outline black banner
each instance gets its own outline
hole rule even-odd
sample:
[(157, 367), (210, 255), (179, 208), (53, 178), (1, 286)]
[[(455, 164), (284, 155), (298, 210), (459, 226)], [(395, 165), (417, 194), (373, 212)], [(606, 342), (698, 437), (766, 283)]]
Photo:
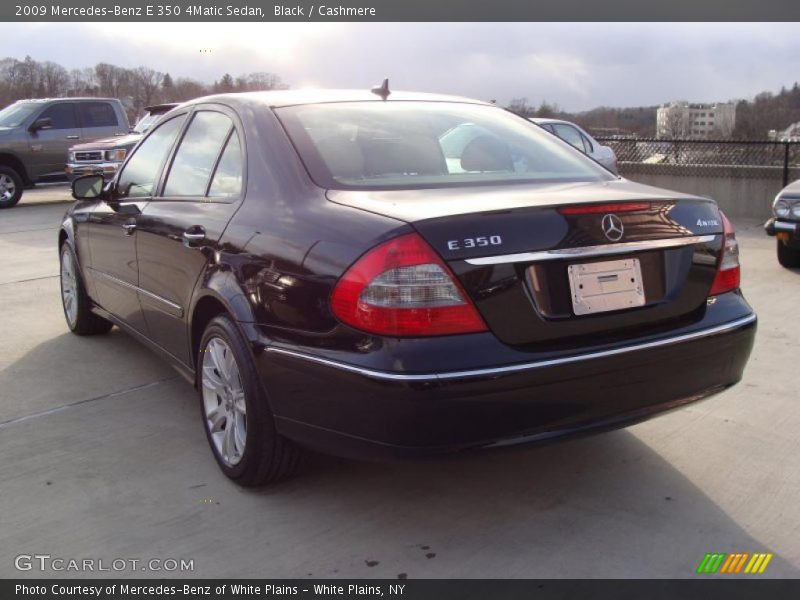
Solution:
[(728, 600), (759, 598), (774, 600), (800, 597), (800, 580), (738, 579), (651, 580), (315, 580), (38, 580), (0, 580), (0, 597), (4, 600), (30, 598), (41, 600), (127, 600), (145, 598), (149, 600), (184, 598), (207, 598), (215, 600), (261, 600), (268, 598), (315, 600), (338, 598), (373, 600), (380, 598), (400, 598), (407, 600), (508, 600), (514, 599), (561, 600), (574, 598), (598, 600), (613, 599), (682, 600), (724, 598)]
[(108, 3), (97, 0), (51, 0), (47, 2), (21, 0), (0, 5), (0, 20), (42, 22), (145, 21), (364, 21), (381, 22), (404, 21), (447, 22), (561, 21), (578, 22), (601, 21), (633, 22), (650, 21), (740, 21), (783, 22), (800, 20), (800, 3), (795, 0), (674, 0), (663, 2), (646, 2), (631, 0), (441, 0), (294, 0), (264, 2), (257, 0), (225, 0), (218, 3), (207, 0), (124, 0)]

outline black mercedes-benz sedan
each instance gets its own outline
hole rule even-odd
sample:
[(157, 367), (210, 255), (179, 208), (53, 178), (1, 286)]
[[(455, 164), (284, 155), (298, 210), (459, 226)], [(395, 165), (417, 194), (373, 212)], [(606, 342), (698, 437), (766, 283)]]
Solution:
[(384, 86), (371, 91), (289, 91), (217, 95), (182, 104), (163, 117), (133, 151), (110, 183), (90, 174), (73, 182), (74, 203), (64, 218), (59, 237), (62, 299), (68, 327), (78, 335), (105, 333), (115, 324), (162, 355), (197, 388), (206, 432), (216, 459), (227, 477), (247, 486), (273, 481), (292, 472), (301, 446), (351, 457), (417, 456), (464, 449), (502, 446), (624, 426), (717, 393), (740, 380), (753, 343), (757, 318), (740, 291), (738, 248), (732, 226), (712, 200), (640, 185), (617, 177), (573, 147), (526, 120), (490, 104), (456, 97), (391, 92)]

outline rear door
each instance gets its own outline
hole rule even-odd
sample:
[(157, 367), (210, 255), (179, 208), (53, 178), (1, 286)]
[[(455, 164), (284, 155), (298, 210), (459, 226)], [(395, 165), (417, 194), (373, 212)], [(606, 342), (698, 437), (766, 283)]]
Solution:
[(196, 109), (179, 145), (173, 154), (159, 194), (145, 209), (137, 224), (140, 299), (152, 340), (187, 365), (192, 365), (187, 314), (196, 284), (217, 247), (217, 242), (244, 195), (244, 136), (235, 114), (227, 107), (203, 105)]
[(83, 101), (77, 103), (77, 110), (82, 133), (83, 141), (91, 141), (123, 133), (125, 128), (111, 103), (104, 101)]
[(50, 118), (52, 127), (29, 133), (29, 141), (32, 159), (30, 173), (32, 178), (36, 179), (42, 177), (63, 176), (66, 162), (68, 148), (81, 141), (81, 132), (74, 102), (58, 102), (46, 107), (35, 119)]

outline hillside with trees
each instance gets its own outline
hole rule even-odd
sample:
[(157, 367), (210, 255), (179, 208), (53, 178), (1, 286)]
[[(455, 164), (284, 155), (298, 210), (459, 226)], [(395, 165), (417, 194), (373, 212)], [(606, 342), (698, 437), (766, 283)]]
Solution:
[(180, 102), (212, 93), (240, 91), (256, 91), (288, 88), (277, 75), (266, 72), (243, 74), (235, 77), (227, 73), (211, 84), (184, 77), (173, 78), (170, 74), (158, 71), (149, 67), (126, 68), (107, 63), (99, 63), (92, 67), (68, 70), (55, 62), (49, 61), (40, 62), (28, 57), (22, 60), (11, 58), (0, 59), (0, 106), (5, 106), (19, 99), (49, 97), (94, 96), (119, 98), (126, 107), (132, 120), (140, 113), (143, 107), (162, 102)]

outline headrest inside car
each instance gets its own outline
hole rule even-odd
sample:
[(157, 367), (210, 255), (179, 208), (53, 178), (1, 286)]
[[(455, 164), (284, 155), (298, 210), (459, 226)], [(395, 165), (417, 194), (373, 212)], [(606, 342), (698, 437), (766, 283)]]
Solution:
[(495, 137), (487, 135), (481, 135), (470, 141), (464, 149), (461, 159), (461, 165), (464, 170), (474, 172), (497, 171), (507, 171), (512, 172), (514, 168), (513, 160), (508, 145)]

